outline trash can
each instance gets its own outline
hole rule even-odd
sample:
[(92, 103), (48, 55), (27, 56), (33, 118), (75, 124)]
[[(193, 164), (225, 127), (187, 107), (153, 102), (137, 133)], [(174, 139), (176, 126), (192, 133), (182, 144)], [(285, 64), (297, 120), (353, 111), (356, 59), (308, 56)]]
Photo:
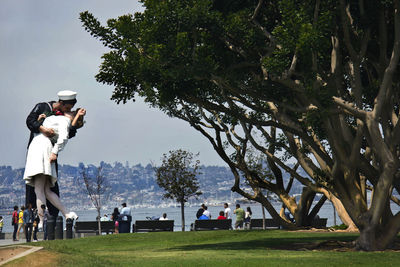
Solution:
[(73, 237), (73, 229), (72, 231), (73, 225), (73, 220), (69, 218), (70, 219), (66, 219), (66, 239), (72, 239)]
[(47, 230), (48, 240), (54, 240), (55, 238), (55, 233), (56, 217), (54, 216), (49, 216), (47, 222)]
[(130, 233), (130, 227), (132, 219), (133, 218), (129, 215), (120, 215), (118, 219), (119, 226), (119, 233)]
[(63, 218), (62, 216), (58, 216), (56, 220), (55, 235), (55, 239), (63, 239)]

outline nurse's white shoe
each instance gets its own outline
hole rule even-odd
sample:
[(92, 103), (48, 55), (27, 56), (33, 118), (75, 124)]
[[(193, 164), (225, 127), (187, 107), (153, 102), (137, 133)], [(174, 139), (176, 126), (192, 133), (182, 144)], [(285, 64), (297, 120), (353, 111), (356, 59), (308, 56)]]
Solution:
[(68, 212), (70, 213), (66, 214), (66, 219), (69, 219), (76, 220), (80, 217), (74, 212)]

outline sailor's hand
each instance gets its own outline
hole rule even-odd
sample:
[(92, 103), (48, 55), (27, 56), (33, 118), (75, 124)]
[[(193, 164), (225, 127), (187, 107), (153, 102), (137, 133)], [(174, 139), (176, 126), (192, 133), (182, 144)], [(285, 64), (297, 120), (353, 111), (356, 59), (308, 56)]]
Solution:
[(40, 119), (45, 119), (46, 117), (46, 115), (44, 114), (40, 114), (38, 118), (38, 121), (42, 120)]
[(53, 162), (57, 160), (57, 154), (51, 153), (50, 156), (50, 162)]
[(50, 138), (54, 136), (55, 134), (54, 130), (50, 128), (47, 128), (43, 126), (40, 126), (39, 128), (40, 132), (46, 136), (46, 137)]

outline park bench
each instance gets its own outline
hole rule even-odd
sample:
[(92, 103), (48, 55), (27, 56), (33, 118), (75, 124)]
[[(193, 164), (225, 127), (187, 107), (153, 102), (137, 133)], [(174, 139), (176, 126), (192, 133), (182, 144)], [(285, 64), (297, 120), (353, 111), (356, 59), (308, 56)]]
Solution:
[[(315, 228), (326, 228), (327, 220), (327, 218), (314, 218), (311, 223), (311, 226)], [(280, 227), (280, 222), (271, 218), (266, 218), (265, 220), (265, 224), (266, 228), (275, 228), (279, 229)], [(263, 227), (263, 219), (251, 219), (250, 228), (251, 229), (262, 229)]]
[(327, 218), (314, 218), (311, 223), (311, 226), (315, 228), (326, 228), (327, 222)]
[[(279, 221), (272, 218), (266, 218), (265, 221), (265, 225), (266, 229), (269, 228), (275, 228), (279, 229), (280, 227), (280, 223)], [(251, 219), (250, 224), (250, 229), (263, 229), (263, 219)]]
[[(75, 223), (75, 233), (94, 233), (98, 234), (98, 222), (96, 221), (78, 221), (76, 222)], [(108, 234), (114, 232), (115, 228), (115, 222), (113, 221), (101, 221), (101, 230), (102, 234), (104, 232)]]
[(227, 219), (225, 220), (196, 220), (194, 224), (194, 229), (192, 229), (196, 231), (207, 230), (228, 230), (232, 228), (232, 221), (231, 219)]
[(173, 231), (174, 227), (174, 220), (136, 220), (134, 226), (134, 232), (154, 232), (169, 231)]

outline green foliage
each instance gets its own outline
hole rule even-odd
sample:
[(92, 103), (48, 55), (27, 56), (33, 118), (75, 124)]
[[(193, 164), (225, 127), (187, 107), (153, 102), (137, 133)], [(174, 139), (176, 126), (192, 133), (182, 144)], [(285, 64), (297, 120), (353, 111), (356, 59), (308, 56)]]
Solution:
[(179, 203), (187, 202), (188, 198), (201, 195), (202, 193), (198, 191), (199, 187), (196, 176), (199, 174), (199, 166), (200, 162), (197, 160), (193, 163), (194, 157), (192, 153), (179, 149), (180, 150), (170, 151), (168, 155), (164, 153), (161, 166), (154, 169), (156, 170), (157, 184), (166, 191), (164, 198), (174, 199)]

